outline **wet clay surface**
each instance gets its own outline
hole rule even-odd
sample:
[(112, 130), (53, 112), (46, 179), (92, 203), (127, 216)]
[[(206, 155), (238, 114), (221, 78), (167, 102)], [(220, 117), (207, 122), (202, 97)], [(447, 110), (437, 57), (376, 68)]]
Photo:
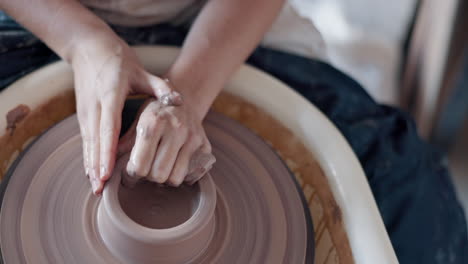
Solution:
[(29, 113), (31, 109), (27, 106), (22, 104), (16, 107), (8, 112), (6, 117), (7, 121), (7, 130), (9, 130), (10, 134), (14, 133), (17, 123), (21, 122)]
[(199, 190), (198, 185), (189, 186), (185, 185), (176, 188), (162, 185), (143, 180), (138, 182), (135, 186), (128, 187), (121, 184), (118, 193), (120, 205), (125, 213), (134, 221), (143, 226), (155, 229), (162, 229), (169, 228), (180, 225), (189, 219), (196, 210), (198, 206), (199, 194)]
[[(84, 174), (78, 123), (75, 116), (66, 119), (41, 136), (24, 155), (14, 169), (4, 197), (0, 218), (0, 242), (4, 263), (133, 263), (124, 259), (138, 263), (312, 263), (314, 246), (313, 229), (298, 188), (285, 165), (265, 142), (245, 128), (221, 115), (211, 113), (204, 124), (217, 161), (210, 173), (216, 186), (216, 207), (214, 211), (214, 231), (208, 245), (199, 254), (190, 256), (182, 261), (172, 261), (167, 257), (192, 250), (164, 243), (163, 237), (152, 236), (156, 229), (147, 229), (148, 240), (158, 240), (159, 250), (137, 248), (150, 252), (156, 261), (139, 262), (131, 243), (119, 252), (122, 256), (117, 257), (103, 242), (97, 223), (97, 208), (103, 200), (91, 194), (89, 183)], [(187, 217), (190, 206), (174, 217), (181, 219)], [(143, 223), (152, 218), (147, 214), (140, 215), (136, 212), (134, 218), (143, 217)], [(151, 207), (154, 203), (146, 201), (142, 192), (142, 203), (147, 202), (146, 207)], [(187, 200), (181, 198), (181, 203), (186, 205)]]
[(320, 264), (340, 263), (347, 264), (355, 263), (353, 257), (344, 223), (341, 210), (331, 190), (331, 185), (315, 157), (305, 146), (292, 131), (287, 128), (270, 115), (252, 104), (236, 96), (226, 93), (222, 93), (217, 99), (213, 106), (213, 110), (222, 113), (235, 120), (252, 130), (264, 140), (270, 143), (284, 161), (295, 176), (302, 189), (310, 209), (312, 215), (314, 226), (316, 253), (315, 258), (315, 263)]
[(11, 130), (0, 136), (0, 178), (2, 179), (6, 172), (17, 156), (35, 137), (39, 135), (52, 126), (74, 113), (76, 108), (75, 103), (74, 92), (72, 88), (70, 90), (60, 94), (50, 99), (29, 112), (21, 121), (13, 122), (9, 123), (11, 124), (15, 123), (14, 133), (11, 133)]

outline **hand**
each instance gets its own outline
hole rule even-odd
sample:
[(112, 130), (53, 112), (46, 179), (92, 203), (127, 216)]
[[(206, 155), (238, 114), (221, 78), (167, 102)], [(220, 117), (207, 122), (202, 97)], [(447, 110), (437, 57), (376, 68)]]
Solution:
[(202, 127), (202, 121), (197, 116), (193, 108), (185, 102), (178, 106), (168, 105), (160, 100), (149, 99), (140, 109), (141, 113), (127, 133), (123, 136), (119, 145), (119, 153), (125, 153), (131, 150), (131, 154), (127, 166), (127, 173), (123, 179), (130, 184), (145, 176), (147, 180), (174, 186), (178, 186), (184, 181), (192, 184), (203, 176), (212, 166), (215, 161), (214, 157), (211, 153), (211, 146)]
[(110, 177), (115, 164), (119, 132), (121, 128), (121, 112), (127, 95), (139, 93), (146, 94), (159, 98), (164, 95), (173, 95), (170, 88), (165, 81), (145, 71), (131, 48), (119, 38), (115, 37), (98, 42), (93, 40), (89, 43), (84, 42), (83, 46), (73, 55), (72, 66), (74, 73), (76, 98), (77, 102), (77, 112), (83, 144), (84, 168), (91, 182), (93, 191), (96, 195), (101, 192), (105, 181)]

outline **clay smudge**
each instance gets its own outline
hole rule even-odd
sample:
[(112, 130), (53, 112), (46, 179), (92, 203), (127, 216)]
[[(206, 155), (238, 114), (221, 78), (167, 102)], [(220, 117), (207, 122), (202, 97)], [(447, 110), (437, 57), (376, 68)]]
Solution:
[(13, 135), (15, 128), (16, 130), (16, 125), (20, 122), (29, 114), (31, 110), (30, 109), (27, 105), (21, 104), (20, 104), (8, 112), (6, 116), (7, 122), (7, 128), (6, 128), (10, 133), (10, 135)]
[(335, 201), (331, 201), (330, 200), (329, 205), (331, 209), (331, 213), (332, 219), (334, 224), (340, 224), (342, 221), (342, 215), (341, 210), (338, 205), (337, 205)]

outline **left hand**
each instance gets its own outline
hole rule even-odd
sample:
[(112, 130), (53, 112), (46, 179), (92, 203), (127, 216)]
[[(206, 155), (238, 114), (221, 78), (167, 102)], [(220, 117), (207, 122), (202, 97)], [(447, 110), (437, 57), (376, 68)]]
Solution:
[(202, 177), (211, 167), (216, 160), (211, 153), (211, 145), (208, 140), (202, 125), (202, 121), (197, 116), (191, 106), (185, 102), (178, 106), (167, 105), (160, 100), (150, 99), (140, 109), (141, 113), (119, 144), (119, 153), (131, 152), (126, 169), (128, 176), (123, 180), (134, 182), (143, 177), (150, 181), (167, 184), (173, 186), (178, 186), (183, 182), (193, 183)]

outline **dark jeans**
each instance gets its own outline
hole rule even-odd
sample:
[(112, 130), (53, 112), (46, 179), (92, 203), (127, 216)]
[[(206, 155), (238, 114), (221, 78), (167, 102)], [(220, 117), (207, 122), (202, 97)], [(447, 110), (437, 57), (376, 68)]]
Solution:
[[(329, 117), (347, 139), (362, 164), (399, 261), (404, 264), (414, 264), (418, 263), (431, 264), (468, 263), (468, 239), (464, 214), (456, 198), (444, 157), (436, 150), (419, 137), (415, 126), (410, 116), (395, 108), (377, 104), (358, 83), (326, 63), (264, 48), (257, 48), (248, 60), (248, 63), (267, 72), (286, 83), (314, 104)], [(59, 58), (33, 36), (0, 13), (0, 89), (22, 76)], [(187, 33), (187, 28), (168, 25), (134, 28), (114, 27), (115, 31), (131, 44), (152, 44), (181, 45)]]

